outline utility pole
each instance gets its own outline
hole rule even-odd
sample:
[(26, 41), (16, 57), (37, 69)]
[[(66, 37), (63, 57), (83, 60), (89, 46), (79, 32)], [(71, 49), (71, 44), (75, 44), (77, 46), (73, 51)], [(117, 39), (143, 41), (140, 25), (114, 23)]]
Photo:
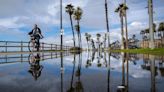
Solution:
[(108, 43), (108, 49), (110, 49), (110, 38), (109, 27), (108, 14), (108, 9), (107, 0), (105, 0), (105, 7), (106, 19), (106, 23), (107, 31)]
[[(124, 15), (125, 19), (125, 29), (126, 33), (125, 31), (126, 35), (126, 49), (128, 49), (128, 32), (127, 19), (127, 13), (125, 9), (125, 17)], [(124, 5), (126, 5), (126, 0), (124, 0)]]
[(154, 34), (153, 21), (153, 1), (152, 0), (148, 0), (148, 6), (149, 20), (149, 25), (150, 37), (149, 48), (154, 49), (155, 48), (154, 41)]

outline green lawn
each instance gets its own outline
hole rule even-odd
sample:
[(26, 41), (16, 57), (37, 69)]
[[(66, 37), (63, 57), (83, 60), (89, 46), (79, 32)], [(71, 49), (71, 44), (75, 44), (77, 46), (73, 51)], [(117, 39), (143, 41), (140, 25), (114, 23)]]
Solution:
[(133, 53), (146, 54), (160, 55), (164, 55), (164, 48), (158, 48), (151, 50), (153, 49), (146, 48), (148, 49), (136, 49), (122, 50), (109, 50), (112, 52), (122, 52)]

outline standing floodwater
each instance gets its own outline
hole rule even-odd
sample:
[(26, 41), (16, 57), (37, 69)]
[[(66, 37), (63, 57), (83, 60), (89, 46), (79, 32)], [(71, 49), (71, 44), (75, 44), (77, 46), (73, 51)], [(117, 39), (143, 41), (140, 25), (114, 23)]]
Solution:
[(0, 92), (62, 92), (120, 92), (163, 92), (164, 88), (164, 56), (159, 56), (138, 54), (118, 53), (104, 53), (90, 52), (88, 53), (84, 52), (80, 54), (78, 53), (63, 53), (63, 59), (62, 63), (63, 65), (63, 69), (61, 66), (60, 52), (55, 52), (53, 53), (35, 53), (31, 54), (5, 55), (0, 55)]

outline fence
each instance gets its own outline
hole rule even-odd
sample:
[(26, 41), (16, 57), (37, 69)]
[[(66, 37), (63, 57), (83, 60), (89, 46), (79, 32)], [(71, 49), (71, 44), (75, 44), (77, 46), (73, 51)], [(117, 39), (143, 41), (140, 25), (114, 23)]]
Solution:
[[(0, 58), (0, 65), (4, 64), (8, 64), (22, 62), (29, 62), (30, 55), (31, 56), (33, 55), (25, 54), (20, 54), (18, 55), (1, 55)], [(61, 52), (52, 52), (50, 53), (40, 53), (40, 61), (48, 60), (49, 59), (60, 58), (61, 57), (60, 53)], [(63, 52), (63, 56), (62, 57), (72, 55), (68, 52)]]
[[(18, 41), (0, 41), (0, 51), (3, 52), (9, 52), (13, 51), (20, 52), (29, 51), (28, 48), (28, 42)], [(61, 45), (54, 44), (50, 44), (41, 42), (40, 45), (40, 49), (41, 51), (48, 50), (60, 50), (61, 46)], [(62, 48), (63, 46), (63, 50), (68, 50), (72, 47), (70, 46), (64, 46), (63, 44)]]

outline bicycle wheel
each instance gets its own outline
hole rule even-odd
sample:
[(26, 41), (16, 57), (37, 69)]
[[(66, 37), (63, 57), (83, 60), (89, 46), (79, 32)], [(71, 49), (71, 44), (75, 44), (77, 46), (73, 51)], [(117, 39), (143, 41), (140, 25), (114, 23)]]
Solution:
[(35, 49), (36, 43), (33, 43), (32, 41), (29, 41), (28, 46), (28, 48), (30, 52), (37, 51), (36, 47)]

